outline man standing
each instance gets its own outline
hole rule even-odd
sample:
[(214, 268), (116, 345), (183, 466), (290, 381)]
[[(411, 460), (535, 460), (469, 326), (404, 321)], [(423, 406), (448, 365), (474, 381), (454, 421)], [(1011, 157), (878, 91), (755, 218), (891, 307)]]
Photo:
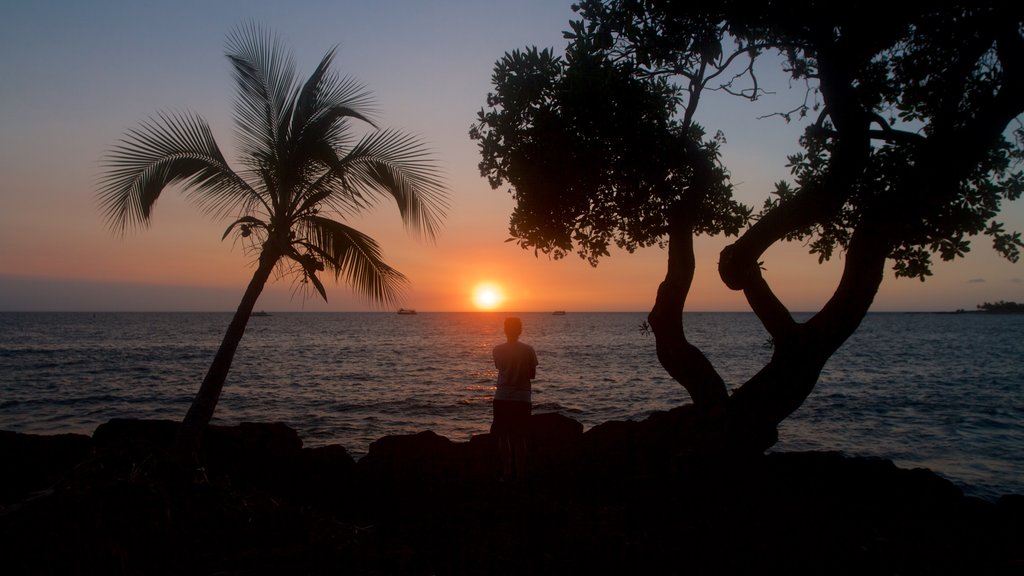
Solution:
[(496, 346), (493, 351), (494, 362), (498, 371), (496, 392), (493, 403), (493, 419), (491, 433), (497, 437), (499, 457), (502, 461), (503, 478), (521, 480), (525, 475), (526, 445), (526, 430), (532, 409), (531, 392), (531, 381), (536, 375), (537, 357), (534, 348), (518, 340), (522, 330), (522, 322), (517, 316), (505, 319), (503, 328), (508, 342)]

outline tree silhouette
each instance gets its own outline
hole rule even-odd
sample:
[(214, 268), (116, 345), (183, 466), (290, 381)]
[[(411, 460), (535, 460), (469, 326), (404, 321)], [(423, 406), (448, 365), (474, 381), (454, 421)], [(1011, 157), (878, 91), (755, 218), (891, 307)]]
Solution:
[[(573, 6), (583, 17), (570, 25), (565, 57), (534, 49), (507, 54), (495, 65), (493, 92), (470, 133), (480, 143), (482, 172), (496, 189), (507, 182), (517, 202), (509, 229), (521, 245), (559, 258), (573, 248), (596, 265), (611, 241), (628, 250), (657, 243), (668, 246), (668, 268), (649, 317), (661, 363), (707, 415), (727, 414), (733, 440), (761, 449), (775, 440), (775, 426), (800, 406), (813, 388), (826, 361), (858, 327), (879, 288), (889, 258), (897, 276), (927, 278), (934, 254), (947, 261), (967, 254), (970, 236), (989, 235), (997, 252), (1015, 262), (1024, 243), (995, 220), (1003, 201), (1019, 199), (1023, 188), (1021, 115), (1024, 111), (1024, 48), (1022, 8), (998, 2), (945, 2), (930, 6), (860, 3), (823, 11), (807, 0), (767, 4), (589, 1)], [(757, 215), (731, 201), (728, 175), (717, 154), (720, 138), (710, 138), (693, 120), (703, 97), (731, 95), (751, 99), (763, 96), (758, 77), (768, 51), (782, 53), (785, 73), (809, 86), (806, 100), (780, 116), (812, 118), (800, 142), (802, 150), (789, 158), (794, 181), (780, 183)], [(682, 313), (695, 268), (692, 236), (702, 233), (740, 234), (720, 255), (719, 274), (728, 288), (741, 291), (775, 343), (769, 363), (731, 393), (708, 359), (685, 338)], [(829, 301), (806, 322), (797, 323), (762, 275), (763, 254), (776, 242), (802, 240), (821, 261), (843, 254), (843, 275)]]
[(977, 306), (977, 309), (986, 312), (1004, 314), (1013, 314), (1024, 313), (1024, 304), (1013, 302), (999, 301), (994, 303), (990, 303), (986, 302)]
[[(199, 390), (179, 429), (179, 448), (195, 451), (212, 416), (237, 348), (258, 297), (275, 269), (295, 276), (327, 301), (320, 273), (328, 271), (376, 304), (394, 304), (408, 280), (385, 262), (375, 240), (338, 220), (373, 206), (380, 197), (394, 198), (406, 226), (433, 239), (446, 209), (447, 192), (434, 161), (419, 139), (395, 130), (377, 129), (370, 118), (372, 99), (363, 86), (330, 70), (335, 51), (328, 51), (309, 78), (300, 83), (292, 57), (268, 31), (255, 24), (244, 24), (228, 35), (227, 52), (236, 82), (235, 119), (239, 142), (240, 170), (230, 168), (204, 119), (190, 113), (161, 113), (128, 132), (107, 156), (99, 198), (109, 226), (118, 233), (148, 225), (156, 201), (167, 187), (177, 187), (203, 211), (218, 217), (235, 217), (223, 236), (235, 235), (259, 257), (254, 273)], [(374, 129), (361, 136), (353, 133), (353, 122), (367, 123)]]

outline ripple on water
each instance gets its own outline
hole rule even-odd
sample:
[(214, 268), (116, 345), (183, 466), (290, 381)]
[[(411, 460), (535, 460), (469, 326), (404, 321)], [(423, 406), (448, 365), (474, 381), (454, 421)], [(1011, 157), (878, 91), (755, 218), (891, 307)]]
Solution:
[[(933, 467), (962, 484), (1024, 493), (1024, 390), (1024, 317), (923, 314), (870, 314), (857, 332), (824, 367), (817, 389), (781, 428), (779, 449), (817, 449), (888, 458), (903, 464)], [(494, 372), (490, 349), (503, 339), (499, 314), (420, 314), (415, 317), (367, 313), (283, 313), (251, 322), (230, 374), (216, 417), (219, 423), (277, 419), (298, 428), (308, 446), (339, 442), (358, 455), (377, 437), (432, 429), (460, 442), (489, 429)], [(51, 433), (62, 431), (88, 432), (111, 417), (182, 417), (230, 318), (230, 314), (4, 314), (0, 315), (0, 428)], [(524, 314), (524, 339), (535, 346), (541, 361), (535, 386), (537, 410), (562, 412), (591, 427), (605, 421), (635, 419), (688, 402), (687, 393), (658, 366), (653, 340), (637, 331), (646, 313), (566, 314)], [(752, 314), (686, 314), (687, 336), (706, 353), (732, 389), (756, 372), (770, 356), (765, 333)]]

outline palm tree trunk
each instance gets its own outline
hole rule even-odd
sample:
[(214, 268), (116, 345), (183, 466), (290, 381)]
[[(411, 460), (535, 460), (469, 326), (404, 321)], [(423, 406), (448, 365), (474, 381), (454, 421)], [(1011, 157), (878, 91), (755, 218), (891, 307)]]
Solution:
[(255, 305), (278, 260), (278, 256), (265, 248), (260, 257), (259, 264), (245, 292), (198, 392), (178, 430), (176, 447), (186, 455), (198, 451), (204, 433), (213, 415), (235, 354)]

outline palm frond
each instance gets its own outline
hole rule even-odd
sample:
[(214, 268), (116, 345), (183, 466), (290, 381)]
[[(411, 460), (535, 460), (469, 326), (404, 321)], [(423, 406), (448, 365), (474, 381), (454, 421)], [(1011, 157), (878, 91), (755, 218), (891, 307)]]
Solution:
[[(365, 86), (349, 77), (340, 78), (336, 74), (326, 72), (311, 76), (299, 97), (300, 104), (295, 110), (302, 112), (296, 115), (294, 125), (297, 130), (298, 137), (314, 142), (323, 141), (331, 143), (336, 149), (348, 148), (349, 130), (346, 122), (349, 118), (365, 122), (374, 128), (378, 128), (373, 118), (376, 112), (373, 98)], [(330, 63), (333, 53), (328, 53), (321, 65)]]
[(356, 194), (348, 194), (349, 188), (339, 181), (332, 172), (326, 172), (295, 198), (295, 206), (290, 212), (297, 217), (318, 213), (324, 208), (341, 216), (354, 216), (369, 206), (366, 201)]
[(230, 168), (205, 121), (191, 113), (163, 113), (142, 123), (139, 128), (129, 131), (108, 153), (103, 163), (105, 175), (100, 181), (99, 197), (101, 209), (111, 229), (123, 233), (128, 228), (145, 226), (149, 221), (152, 209), (163, 190), (169, 185), (180, 184), (189, 192), (189, 198), (207, 212), (220, 215), (250, 200), (256, 194), (242, 178)]
[(327, 132), (323, 128), (335, 123), (337, 118), (353, 117), (376, 127), (372, 117), (376, 111), (373, 107), (373, 99), (369, 91), (360, 83), (349, 77), (341, 78), (329, 70), (336, 50), (332, 49), (325, 54), (317, 68), (310, 76), (297, 95), (297, 100), (291, 125), (293, 132), (297, 139), (307, 132), (306, 128), (318, 123), (323, 127), (307, 130), (313, 134), (318, 135)]
[(392, 305), (398, 302), (408, 282), (405, 276), (385, 263), (379, 246), (372, 238), (344, 224), (324, 217), (310, 216), (301, 220), (305, 247), (323, 259), (325, 266), (333, 272), (336, 279), (347, 284), (356, 292), (366, 296), (371, 303), (383, 305)]
[[(293, 114), (288, 133), (288, 156), (286, 164), (300, 168), (295, 181), (308, 184), (318, 179), (322, 180), (327, 167), (337, 157), (338, 151), (350, 148), (353, 140), (349, 126), (349, 120), (359, 120), (375, 127), (372, 118), (372, 100), (367, 90), (360, 84), (348, 78), (342, 79), (328, 70), (333, 57), (333, 51), (327, 53), (316, 71), (312, 74), (296, 97), (298, 102), (293, 106)], [(301, 202), (301, 198), (293, 198), (295, 204)], [(309, 186), (315, 190), (317, 186)]]
[(228, 166), (207, 124), (195, 114), (160, 114), (130, 131), (108, 154), (98, 196), (110, 227), (123, 233), (128, 227), (145, 226), (162, 191), (169, 185), (181, 185), (188, 198), (206, 212), (235, 218), (223, 233), (274, 239), (275, 251), (291, 243), (284, 256), (300, 265), (296, 270), (327, 300), (318, 272), (329, 268), (337, 278), (375, 304), (396, 304), (408, 280), (385, 263), (374, 239), (335, 220), (318, 215), (322, 210), (339, 215), (353, 215), (383, 198), (395, 199), (405, 226), (434, 239), (447, 208), (448, 192), (436, 163), (420, 139), (392, 130), (377, 130), (360, 138), (351, 131), (352, 122), (365, 122), (375, 129), (373, 101), (367, 88), (349, 77), (340, 77), (331, 70), (336, 50), (328, 51), (305, 83), (298, 81), (293, 60), (274, 35), (258, 24), (244, 24), (229, 34), (226, 45), (236, 85), (235, 116), (243, 172), (237, 174)]
[(448, 207), (448, 190), (444, 184), (441, 172), (434, 162), (428, 148), (417, 138), (399, 131), (389, 129), (375, 132), (367, 135), (333, 166), (334, 170), (344, 175), (347, 184), (358, 194), (367, 195), (390, 196), (396, 201), (403, 221), (407, 226), (431, 239), (435, 238)]
[(227, 42), (228, 57), (232, 64), (237, 90), (235, 105), (236, 123), (243, 155), (264, 165), (274, 165), (279, 153), (278, 147), (282, 142), (282, 126), (286, 127), (291, 115), (290, 102), (297, 82), (295, 64), (290, 54), (275, 36), (258, 24), (249, 23), (236, 28), (229, 36)]

